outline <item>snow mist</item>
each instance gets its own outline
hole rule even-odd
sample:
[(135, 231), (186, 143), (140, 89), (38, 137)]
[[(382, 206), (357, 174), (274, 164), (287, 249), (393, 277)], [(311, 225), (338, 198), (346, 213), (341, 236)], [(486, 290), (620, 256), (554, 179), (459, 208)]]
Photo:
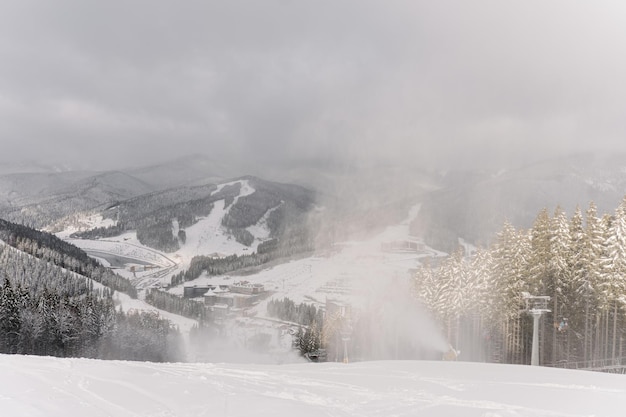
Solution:
[(427, 312), (423, 309), (412, 295), (407, 272), (407, 277), (394, 277), (390, 279), (383, 277), (362, 277), (359, 283), (367, 288), (361, 310), (355, 313), (356, 320), (355, 341), (358, 345), (364, 360), (407, 359), (441, 359), (443, 353), (449, 350), (449, 344)]

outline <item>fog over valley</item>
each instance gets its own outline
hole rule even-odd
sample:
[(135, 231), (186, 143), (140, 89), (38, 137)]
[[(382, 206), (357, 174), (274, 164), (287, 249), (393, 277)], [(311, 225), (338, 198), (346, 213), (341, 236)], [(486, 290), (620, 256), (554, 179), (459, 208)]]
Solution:
[(617, 1), (497, 1), (322, 0), (308, 3), (278, 0), (85, 2), (79, 1), (7, 0), (0, 5), (0, 406), (11, 416), (301, 415), (366, 416), (618, 416), (626, 389), (626, 126), (626, 54), (626, 5)]

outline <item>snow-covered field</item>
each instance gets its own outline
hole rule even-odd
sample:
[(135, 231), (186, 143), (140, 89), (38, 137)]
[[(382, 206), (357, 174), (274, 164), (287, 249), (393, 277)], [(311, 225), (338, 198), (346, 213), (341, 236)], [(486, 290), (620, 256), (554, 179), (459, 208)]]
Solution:
[(164, 364), (0, 355), (0, 408), (3, 416), (81, 417), (116, 416), (194, 416), (299, 416), (365, 417), (369, 416), (492, 417), (592, 417), (624, 416), (626, 392), (626, 376), (523, 366), (483, 364), (456, 362), (388, 361), (379, 362), (273, 365), (223, 364)]

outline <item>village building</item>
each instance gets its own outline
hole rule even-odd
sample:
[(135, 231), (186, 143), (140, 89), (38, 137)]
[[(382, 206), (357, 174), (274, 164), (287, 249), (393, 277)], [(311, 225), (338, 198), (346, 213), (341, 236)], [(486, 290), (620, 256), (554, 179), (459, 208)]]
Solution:
[(185, 286), (183, 289), (183, 298), (195, 298), (202, 297), (210, 290), (214, 290), (217, 288), (223, 289), (227, 289), (230, 287), (227, 285), (206, 285), (202, 286), (195, 285), (191, 286)]

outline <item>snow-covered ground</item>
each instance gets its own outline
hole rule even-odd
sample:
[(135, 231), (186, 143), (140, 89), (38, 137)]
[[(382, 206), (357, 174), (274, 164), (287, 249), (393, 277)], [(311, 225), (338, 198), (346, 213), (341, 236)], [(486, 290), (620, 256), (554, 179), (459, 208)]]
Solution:
[(190, 416), (300, 416), (366, 417), (370, 416), (485, 417), (592, 417), (623, 416), (626, 393), (626, 376), (525, 366), (483, 364), (456, 362), (396, 361), (377, 362), (274, 365), (226, 364), (166, 364), (0, 355), (0, 408), (4, 416), (84, 417), (115, 416)]

